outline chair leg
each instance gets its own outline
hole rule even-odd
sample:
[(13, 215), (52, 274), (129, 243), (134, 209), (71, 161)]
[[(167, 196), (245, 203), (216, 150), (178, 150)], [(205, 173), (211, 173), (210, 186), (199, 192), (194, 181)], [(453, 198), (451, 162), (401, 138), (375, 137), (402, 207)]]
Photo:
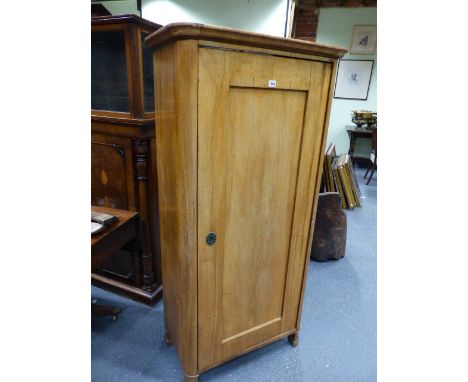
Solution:
[(368, 166), (365, 174), (363, 179), (366, 179), (367, 175), (369, 171), (373, 165), (374, 164), (370, 161), (369, 165)]
[(375, 162), (372, 167), (372, 169), (368, 180), (366, 184), (368, 185), (370, 181), (372, 178), (374, 171), (376, 167), (376, 166)]

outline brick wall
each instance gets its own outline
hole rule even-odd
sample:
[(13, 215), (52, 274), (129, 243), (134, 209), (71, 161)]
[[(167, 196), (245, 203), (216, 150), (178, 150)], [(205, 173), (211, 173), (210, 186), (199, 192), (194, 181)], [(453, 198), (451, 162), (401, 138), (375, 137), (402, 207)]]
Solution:
[(317, 28), (320, 8), (345, 7), (377, 7), (377, 0), (299, 0), (298, 3), (295, 25), (293, 33), (294, 38), (311, 41), (315, 41), (316, 39)]

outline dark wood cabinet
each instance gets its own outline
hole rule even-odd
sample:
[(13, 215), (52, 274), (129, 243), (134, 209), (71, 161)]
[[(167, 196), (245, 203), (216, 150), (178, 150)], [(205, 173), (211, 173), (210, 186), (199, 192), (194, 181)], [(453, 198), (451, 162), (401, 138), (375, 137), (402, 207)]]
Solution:
[(91, 186), (91, 205), (135, 211), (140, 213), (142, 228), (142, 245), (148, 249), (143, 256), (137, 257), (130, 252), (120, 251), (114, 254), (98, 269), (92, 273), (92, 283), (146, 303), (153, 303), (162, 297), (162, 287), (159, 234), (157, 182), (155, 153), (156, 149), (155, 136), (153, 71), (151, 51), (144, 43), (144, 38), (162, 26), (133, 15), (91, 17), (92, 70), (91, 103)]

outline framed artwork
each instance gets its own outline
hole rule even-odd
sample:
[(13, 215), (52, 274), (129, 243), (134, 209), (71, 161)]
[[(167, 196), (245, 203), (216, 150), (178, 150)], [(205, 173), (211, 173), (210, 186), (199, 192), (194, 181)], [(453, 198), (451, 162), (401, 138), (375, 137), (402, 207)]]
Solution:
[(334, 98), (362, 100), (367, 100), (369, 88), (374, 61), (372, 60), (340, 60), (338, 64), (337, 76), (336, 79), (334, 93)]
[(351, 45), (350, 54), (354, 54), (369, 55), (374, 53), (376, 48), (377, 38), (377, 26), (354, 25), (352, 43)]

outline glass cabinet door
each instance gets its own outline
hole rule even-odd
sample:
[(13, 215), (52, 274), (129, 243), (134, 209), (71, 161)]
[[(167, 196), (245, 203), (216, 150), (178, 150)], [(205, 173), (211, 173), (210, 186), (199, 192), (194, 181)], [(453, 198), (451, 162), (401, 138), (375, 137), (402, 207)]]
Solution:
[(124, 31), (101, 31), (97, 32), (92, 32), (91, 37), (91, 109), (122, 112), (129, 112), (129, 96)]
[(144, 112), (154, 112), (154, 90), (153, 71), (152, 50), (145, 44), (144, 40), (150, 33), (146, 32), (142, 32), (141, 35), (142, 56), (143, 76), (143, 82), (144, 104)]

